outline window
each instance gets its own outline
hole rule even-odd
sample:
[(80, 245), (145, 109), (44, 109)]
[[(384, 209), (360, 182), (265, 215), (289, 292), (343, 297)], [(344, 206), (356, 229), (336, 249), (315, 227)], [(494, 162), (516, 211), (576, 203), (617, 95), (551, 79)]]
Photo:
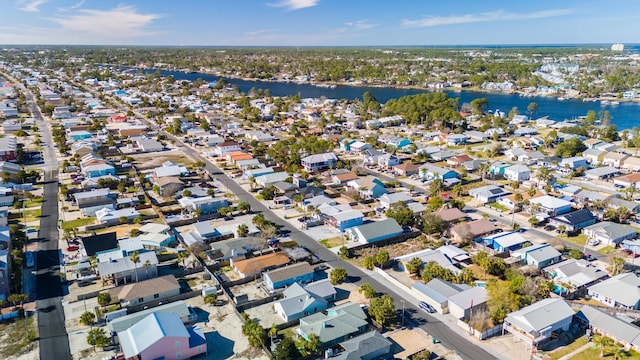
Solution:
[(158, 299), (159, 298), (159, 294), (154, 294), (153, 298), (154, 296), (154, 299)]
[(181, 345), (181, 341), (179, 340), (177, 341), (175, 341), (175, 347), (176, 349), (180, 349)]
[(144, 298), (138, 298), (138, 302), (140, 303), (144, 302)]
[(202, 345), (198, 345), (197, 350), (198, 352), (202, 352), (203, 348), (202, 349)]
[(182, 356), (181, 352), (177, 352), (176, 355), (176, 359), (181, 359), (182, 357)]

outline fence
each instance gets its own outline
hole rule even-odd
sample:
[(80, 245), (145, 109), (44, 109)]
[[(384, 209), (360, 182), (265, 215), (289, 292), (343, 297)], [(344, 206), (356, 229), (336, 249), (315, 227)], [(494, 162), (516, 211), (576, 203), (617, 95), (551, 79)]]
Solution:
[(481, 332), (477, 330), (472, 327), (467, 323), (462, 320), (458, 320), (457, 325), (464, 329), (468, 330), (469, 335), (473, 336), (480, 340), (484, 340), (494, 336), (501, 335), (502, 333), (502, 324), (493, 327), (485, 330)]
[(381, 247), (392, 244), (403, 242), (409, 239), (411, 239), (421, 235), (421, 231), (412, 231), (412, 232), (404, 234), (391, 238), (383, 240), (377, 241), (374, 243), (370, 243), (354, 246), (349, 248), (350, 251), (354, 251), (374, 246), (377, 247)]
[(278, 294), (279, 295), (272, 295), (265, 298), (255, 300), (247, 302), (242, 304), (236, 305), (236, 310), (239, 312), (243, 312), (249, 309), (262, 305), (269, 303), (275, 300), (277, 300), (282, 296)]
[(192, 298), (200, 295), (202, 293), (199, 291), (191, 291), (183, 293), (176, 295), (167, 297), (155, 302), (132, 306), (127, 308), (129, 314), (162, 305), (162, 304), (166, 304), (180, 300), (184, 300)]

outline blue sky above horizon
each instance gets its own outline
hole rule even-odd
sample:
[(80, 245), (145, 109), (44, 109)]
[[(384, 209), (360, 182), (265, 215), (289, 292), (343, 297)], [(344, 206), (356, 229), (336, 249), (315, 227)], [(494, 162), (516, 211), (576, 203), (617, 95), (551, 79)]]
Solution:
[(559, 1), (467, 0), (450, 1), (404, 0), (367, 1), (363, 0), (157, 0), (3, 0), (0, 4), (0, 44), (52, 44), (230, 46), (360, 46), (526, 44), (622, 43), (640, 43), (640, 0), (610, 0), (606, 1), (572, 0)]

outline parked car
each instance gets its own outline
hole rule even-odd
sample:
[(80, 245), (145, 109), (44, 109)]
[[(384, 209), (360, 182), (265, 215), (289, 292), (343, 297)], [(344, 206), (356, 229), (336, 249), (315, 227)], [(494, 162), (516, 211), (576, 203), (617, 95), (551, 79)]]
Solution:
[(596, 239), (593, 239), (588, 242), (589, 247), (590, 246), (596, 246), (600, 244), (600, 240)]
[(546, 225), (543, 229), (547, 231), (551, 231), (555, 230), (555, 227), (552, 225)]
[(420, 308), (428, 312), (429, 313), (435, 313), (436, 311), (432, 306), (423, 301), (420, 301), (418, 304)]

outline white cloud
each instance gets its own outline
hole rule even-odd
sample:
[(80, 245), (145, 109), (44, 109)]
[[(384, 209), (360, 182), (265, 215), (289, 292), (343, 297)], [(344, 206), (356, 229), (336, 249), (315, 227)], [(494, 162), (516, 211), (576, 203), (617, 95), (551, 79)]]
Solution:
[(269, 3), (268, 6), (278, 7), (282, 7), (287, 8), (290, 10), (296, 10), (316, 6), (320, 0), (282, 0), (276, 3)]
[(147, 28), (153, 21), (161, 17), (161, 15), (155, 14), (146, 14), (138, 13), (134, 7), (121, 5), (110, 10), (93, 10), (87, 9), (79, 10), (75, 13), (67, 17), (57, 17), (50, 20), (60, 25), (63, 31), (74, 32), (78, 34), (90, 34), (102, 39), (125, 39), (154, 34)]
[(402, 21), (402, 25), (408, 27), (427, 27), (469, 23), (499, 21), (508, 21), (547, 18), (573, 14), (575, 10), (569, 9), (557, 9), (555, 10), (549, 10), (527, 13), (513, 13), (500, 10), (498, 11), (475, 14), (469, 14), (453, 16), (435, 16), (412, 20), (406, 19)]
[(350, 28), (360, 30), (364, 30), (372, 28), (378, 26), (377, 24), (372, 24), (370, 23), (366, 20), (357, 20), (359, 21), (345, 23), (346, 26)]
[[(48, 1), (49, 0), (35, 0), (25, 4), (23, 7), (19, 8), (21, 10), (27, 12), (39, 12), (39, 7)], [(21, 2), (19, 3), (23, 4), (26, 2)]]
[(80, 8), (85, 2), (85, 0), (81, 0), (77, 3), (69, 7), (59, 7), (58, 10), (62, 12), (74, 10)]

